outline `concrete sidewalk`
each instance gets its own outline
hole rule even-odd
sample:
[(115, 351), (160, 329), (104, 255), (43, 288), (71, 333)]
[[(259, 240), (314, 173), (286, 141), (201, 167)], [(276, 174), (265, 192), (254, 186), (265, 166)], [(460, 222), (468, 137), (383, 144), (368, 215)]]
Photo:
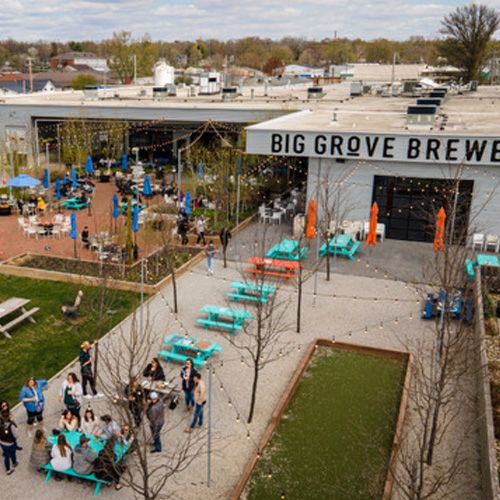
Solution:
[[(397, 269), (398, 277), (418, 278), (421, 264), (427, 257), (429, 246), (424, 244), (418, 253), (412, 243), (387, 241), (370, 252), (362, 249), (359, 261), (338, 260), (338, 269), (327, 283), (322, 273), (318, 273), (317, 285), (312, 275), (304, 284), (301, 334), (296, 333), (296, 286), (279, 284), (278, 295), (280, 301), (288, 301), (286, 320), (290, 325), (284, 337), (284, 349), (291, 351), (266, 367), (261, 374), (255, 416), (251, 425), (245, 424), (249, 404), (252, 370), (241, 362), (241, 355), (228, 340), (229, 333), (203, 329), (196, 324), (200, 309), (207, 304), (225, 305), (231, 281), (241, 279), (246, 261), (254, 252), (264, 228), (256, 223), (240, 234), (240, 259), (230, 260), (227, 269), (223, 269), (220, 252), (216, 259), (214, 276), (208, 278), (204, 261), (178, 279), (179, 309), (178, 321), (169, 313), (172, 291), (170, 285), (148, 302), (148, 310), (154, 339), (150, 346), (151, 354), (159, 350), (162, 340), (170, 333), (184, 334), (217, 342), (224, 349), (213, 358), (214, 373), (212, 392), (212, 485), (207, 489), (207, 461), (206, 448), (188, 469), (168, 482), (164, 491), (168, 497), (189, 500), (211, 500), (228, 498), (268, 424), (269, 418), (307, 347), (316, 336), (382, 347), (405, 350), (416, 339), (433, 342), (433, 329), (421, 318), (421, 292), (390, 275), (386, 278), (371, 264), (379, 260), (381, 268)], [(4, 498), (51, 500), (92, 497), (93, 485), (66, 481), (43, 484), (44, 476), (33, 470), (28, 463), (30, 448), (26, 434), (24, 408), (15, 412), (21, 436), (20, 444), (25, 449), (18, 454), (20, 464), (15, 473), (2, 481)], [(465, 452), (469, 458), (469, 473), (460, 478), (465, 498), (472, 500), (481, 497), (478, 487), (479, 464), (475, 436), (477, 432), (472, 409), (463, 417), (470, 430), (471, 442)], [(189, 420), (180, 404), (174, 411), (167, 410), (169, 429), (161, 433), (166, 454), (170, 445), (181, 442), (187, 435), (182, 432)], [(46, 425), (50, 429), (56, 426), (62, 405), (57, 402), (57, 393), (69, 366), (62, 376), (52, 380), (46, 394)], [(267, 248), (289, 235), (289, 227), (282, 225), (267, 230), (265, 244)], [(133, 492), (127, 488), (119, 492), (104, 487), (98, 495), (103, 498), (133, 499)], [(116, 334), (105, 339), (109, 348), (130, 330), (132, 318), (128, 318)], [(105, 398), (91, 400), (98, 415), (104, 414), (111, 405)], [(167, 378), (179, 376), (180, 365), (163, 363)], [(230, 248), (229, 256), (234, 259), (234, 248)], [(202, 369), (202, 375), (207, 382), (207, 373)], [(79, 374), (79, 364), (72, 368)], [(225, 391), (218, 390), (222, 383)]]

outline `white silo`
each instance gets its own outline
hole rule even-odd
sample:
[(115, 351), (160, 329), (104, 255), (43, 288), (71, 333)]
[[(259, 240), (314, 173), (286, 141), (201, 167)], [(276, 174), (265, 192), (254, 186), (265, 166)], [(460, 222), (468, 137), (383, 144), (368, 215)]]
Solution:
[(168, 84), (174, 84), (174, 68), (168, 65), (165, 61), (161, 60), (156, 63), (154, 67), (154, 83), (155, 87), (163, 87)]

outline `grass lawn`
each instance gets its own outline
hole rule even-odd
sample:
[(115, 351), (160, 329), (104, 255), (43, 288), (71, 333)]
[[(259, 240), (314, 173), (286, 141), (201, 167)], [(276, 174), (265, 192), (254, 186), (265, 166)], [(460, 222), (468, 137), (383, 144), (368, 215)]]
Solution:
[[(0, 275), (0, 302), (15, 296), (32, 300), (27, 308), (37, 307), (41, 308), (34, 316), (36, 324), (25, 320), (9, 330), (12, 340), (0, 335), (0, 399), (5, 399), (12, 405), (17, 403), (20, 389), (30, 375), (40, 379), (48, 379), (77, 357), (83, 340), (91, 341), (95, 336), (96, 312), (101, 288), (86, 287), (75, 284)], [(106, 289), (105, 310), (111, 312), (105, 315), (102, 335), (132, 312), (139, 302), (139, 294)], [(84, 294), (77, 321), (69, 321), (62, 316), (61, 307), (64, 302), (73, 301), (80, 288)], [(10, 317), (2, 318), (3, 325), (9, 321)]]
[(276, 430), (252, 474), (246, 490), (248, 500), (276, 500), (284, 493), (289, 500), (308, 500), (312, 498), (327, 500), (379, 500), (382, 494), (399, 406), (406, 366), (405, 362), (372, 355), (318, 348)]

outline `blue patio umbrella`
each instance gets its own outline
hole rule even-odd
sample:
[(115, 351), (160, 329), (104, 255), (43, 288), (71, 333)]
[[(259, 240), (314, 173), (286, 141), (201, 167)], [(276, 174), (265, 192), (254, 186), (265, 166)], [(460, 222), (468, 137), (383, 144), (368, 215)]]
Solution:
[(128, 161), (127, 156), (128, 155), (124, 154), (122, 156), (122, 169), (124, 170), (128, 170)]
[(185, 213), (189, 215), (190, 214), (191, 214), (190, 204), (191, 202), (191, 194), (188, 190), (185, 199)]
[(62, 196), (60, 190), (61, 186), (61, 182), (59, 178), (57, 178), (55, 182), (56, 192), (56, 194), (55, 195), (57, 200), (60, 200)]
[(137, 233), (139, 229), (138, 220), (139, 212), (139, 208), (138, 204), (135, 204), (132, 208), (132, 226), (131, 228), (133, 232)]
[(200, 160), (199, 163), (198, 168), (199, 166), (198, 178), (203, 178), (204, 176), (204, 169), (202, 160)]
[(146, 174), (144, 179), (143, 194), (145, 196), (150, 196), (153, 194), (152, 191), (150, 178), (148, 174)]
[(44, 172), (43, 188), (48, 189), (50, 186), (49, 173), (48, 169), (45, 169)]
[(113, 203), (113, 208), (112, 217), (116, 219), (117, 218), (118, 218), (120, 214), (118, 206), (118, 202), (119, 202), (117, 194), (114, 194), (112, 199)]
[(71, 229), (69, 235), (72, 239), (76, 240), (77, 238), (76, 218), (76, 213), (74, 212), (73, 211), (70, 218), (71, 222)]
[(90, 155), (88, 155), (87, 158), (86, 162), (85, 171), (90, 174), (94, 171), (92, 159)]
[(77, 183), (77, 177), (75, 168), (73, 168), (71, 173), (72, 181), (72, 186), (73, 188), (77, 188), (78, 184)]
[(19, 175), (7, 181), (6, 185), (10, 187), (29, 187), (41, 184), (41, 181), (25, 174), (19, 174)]

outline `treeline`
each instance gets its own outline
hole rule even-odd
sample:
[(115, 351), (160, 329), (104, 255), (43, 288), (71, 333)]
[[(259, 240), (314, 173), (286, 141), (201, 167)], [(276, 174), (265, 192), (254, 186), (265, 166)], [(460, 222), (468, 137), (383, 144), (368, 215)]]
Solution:
[[(68, 42), (69, 43), (49, 42), (28, 43), (11, 40), (0, 41), (0, 67), (6, 66), (19, 71), (26, 71), (29, 57), (35, 71), (42, 71), (49, 67), (51, 57), (70, 51), (90, 52), (108, 59), (111, 68), (119, 78), (131, 73), (133, 65), (131, 56), (136, 55), (138, 76), (150, 76), (155, 61), (161, 58), (176, 67), (200, 66), (221, 71), (226, 65), (253, 68), (269, 74), (277, 67), (292, 63), (296, 63), (319, 67), (332, 64), (357, 63), (386, 63), (407, 64), (422, 63), (432, 65), (448, 64), (444, 41), (416, 36), (404, 41), (395, 41), (382, 38), (369, 41), (358, 39), (337, 38), (312, 41), (296, 37), (287, 37), (280, 40), (274, 40), (256, 37), (248, 37), (236, 40), (220, 41), (216, 39), (166, 42), (154, 41), (147, 35), (140, 39), (134, 39), (130, 32), (114, 33), (113, 38), (98, 42), (94, 41)], [(492, 40), (490, 50), (500, 52), (500, 42)]]

